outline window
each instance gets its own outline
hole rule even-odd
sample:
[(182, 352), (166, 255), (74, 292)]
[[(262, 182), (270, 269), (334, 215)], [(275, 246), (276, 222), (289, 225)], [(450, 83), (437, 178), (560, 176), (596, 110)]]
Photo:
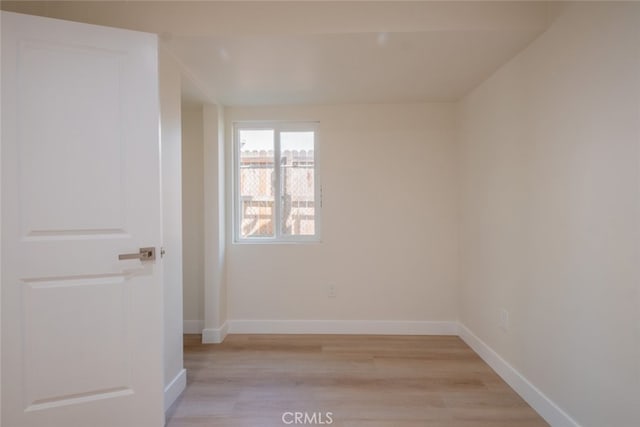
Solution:
[(251, 123), (241, 122), (234, 125), (235, 161), (235, 235), (238, 242), (249, 242), (315, 241), (319, 240), (319, 208), (321, 204), (317, 162), (317, 123)]

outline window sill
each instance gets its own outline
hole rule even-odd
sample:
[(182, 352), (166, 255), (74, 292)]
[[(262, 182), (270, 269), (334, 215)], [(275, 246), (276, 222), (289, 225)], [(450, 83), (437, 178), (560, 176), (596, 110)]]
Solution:
[(283, 240), (251, 239), (233, 240), (231, 244), (240, 245), (309, 245), (320, 244), (324, 242), (319, 238), (299, 240)]

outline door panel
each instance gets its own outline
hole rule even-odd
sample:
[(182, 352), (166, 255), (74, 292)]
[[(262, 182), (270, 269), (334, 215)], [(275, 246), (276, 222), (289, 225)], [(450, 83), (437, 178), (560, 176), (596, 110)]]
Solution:
[[(77, 235), (84, 231), (90, 234), (100, 231), (106, 233), (123, 232), (124, 199), (123, 183), (122, 110), (119, 103), (123, 97), (121, 84), (123, 53), (48, 43), (24, 42), (18, 46), (18, 69), (20, 74), (18, 126), (20, 131), (19, 159), (20, 165), (20, 186), (23, 228), (27, 236), (54, 236)], [(71, 104), (76, 106), (74, 114), (69, 114), (68, 108), (60, 108), (60, 104)], [(100, 191), (96, 191), (95, 182), (101, 182)], [(101, 108), (91, 106), (99, 99)]]
[[(86, 401), (111, 397), (115, 391), (122, 395), (131, 394), (131, 360), (126, 350), (131, 348), (130, 335), (127, 326), (127, 309), (130, 300), (127, 282), (122, 276), (91, 279), (72, 279), (24, 283), (24, 345), (26, 382), (25, 387), (29, 411), (50, 407), (74, 404), (80, 399)], [(67, 301), (73, 301), (77, 308), (69, 311)], [(51, 360), (57, 361), (56, 370), (51, 370)], [(60, 337), (64, 337), (65, 345), (59, 346)]]
[(158, 427), (163, 424), (162, 269), (160, 261), (118, 260), (118, 254), (137, 252), (140, 247), (161, 247), (159, 116), (156, 37), (149, 34), (2, 12), (2, 395), (2, 425), (8, 427)]

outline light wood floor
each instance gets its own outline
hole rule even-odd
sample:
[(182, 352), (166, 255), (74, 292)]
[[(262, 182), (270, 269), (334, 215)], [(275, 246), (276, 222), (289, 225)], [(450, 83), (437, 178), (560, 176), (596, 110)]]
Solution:
[[(548, 426), (545, 422), (466, 345), (457, 337), (435, 336), (231, 335), (218, 345), (201, 345), (199, 335), (187, 335), (185, 339), (185, 364), (188, 374), (187, 389), (169, 411), (167, 427), (193, 427), (198, 426), (241, 427), (285, 426), (282, 417), (284, 412), (322, 413), (324, 425), (328, 425), (327, 412), (331, 412), (332, 426), (343, 427), (467, 427), (474, 426), (517, 427)], [(292, 415), (286, 415), (285, 422), (293, 421)]]

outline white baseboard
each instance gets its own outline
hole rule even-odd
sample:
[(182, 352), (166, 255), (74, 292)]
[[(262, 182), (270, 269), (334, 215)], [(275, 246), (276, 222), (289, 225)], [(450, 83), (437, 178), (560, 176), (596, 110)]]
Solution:
[(459, 324), (459, 337), (476, 352), (498, 375), (522, 397), (533, 409), (553, 427), (581, 427), (578, 423), (559, 407), (541, 391), (490, 347), (465, 326), (465, 325)]
[(201, 334), (204, 328), (204, 321), (202, 320), (184, 320), (183, 323), (183, 333), (186, 334)]
[(212, 328), (202, 329), (202, 343), (207, 344), (215, 344), (222, 343), (229, 331), (228, 322), (225, 322), (221, 327), (216, 329)]
[(374, 321), (352, 320), (228, 320), (228, 332), (234, 334), (355, 334), (378, 335), (458, 335), (458, 323), (454, 321)]
[(182, 369), (169, 384), (165, 386), (164, 395), (164, 408), (165, 412), (167, 411), (180, 395), (186, 387), (186, 370)]

